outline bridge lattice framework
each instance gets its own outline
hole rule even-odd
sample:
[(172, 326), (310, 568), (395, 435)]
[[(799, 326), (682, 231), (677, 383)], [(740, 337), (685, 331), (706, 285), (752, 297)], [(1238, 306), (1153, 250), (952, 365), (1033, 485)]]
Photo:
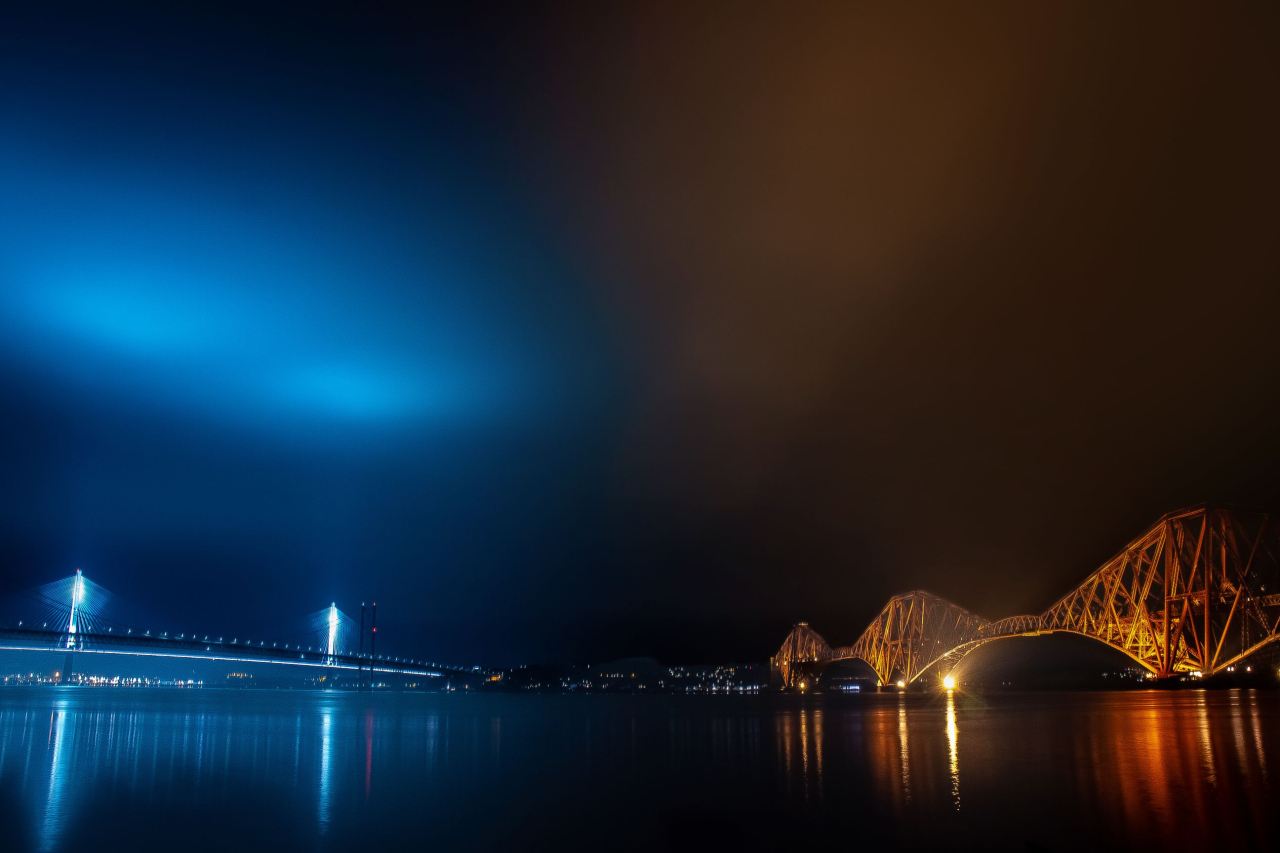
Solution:
[(989, 621), (929, 592), (915, 591), (892, 597), (853, 645), (833, 647), (806, 623), (796, 624), (773, 659), (786, 686), (797, 686), (807, 672), (816, 674), (834, 661), (855, 659), (868, 663), (882, 683), (914, 681), (930, 671), (949, 672), (966, 654), (984, 643), (1009, 637), (1064, 633), (1086, 636), (1115, 648), (1160, 679), (1195, 671), (1207, 677), (1235, 665), (1280, 639), (1280, 527), (1269, 513), (1259, 510), (1201, 505), (1167, 514), (1040, 615), (1020, 615)]

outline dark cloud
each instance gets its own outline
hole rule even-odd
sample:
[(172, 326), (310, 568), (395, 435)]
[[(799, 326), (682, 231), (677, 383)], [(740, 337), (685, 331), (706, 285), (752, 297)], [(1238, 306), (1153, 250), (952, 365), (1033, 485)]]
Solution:
[(996, 6), (903, 10), (842, 5), (820, 9), (662, 11), (565, 23), (549, 69), (553, 92), (541, 135), (556, 163), (545, 189), (563, 205), (564, 230), (610, 298), (631, 350), (638, 389), (625, 451), (634, 481), (672, 517), (706, 523), (705, 541), (750, 540), (746, 556), (729, 544), (712, 549), (737, 567), (747, 601), (799, 617), (819, 610), (848, 634), (886, 593), (924, 585), (989, 614), (1039, 608), (1167, 508), (1207, 498), (1273, 499), (1275, 404), (1265, 390), (1279, 363), (1272, 336), (1277, 305), (1274, 194), (1280, 181), (1276, 160), (1276, 19), (1239, 10)]

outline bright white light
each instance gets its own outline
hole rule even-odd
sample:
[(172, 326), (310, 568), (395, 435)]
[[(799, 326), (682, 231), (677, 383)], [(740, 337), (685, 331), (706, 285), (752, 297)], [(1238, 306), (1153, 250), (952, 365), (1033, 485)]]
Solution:
[(900, 680), (896, 683), (898, 688), (905, 688), (905, 681), (901, 680)]
[(334, 649), (339, 620), (336, 602), (331, 605), (328, 620), (328, 644), (327, 653), (331, 658), (335, 653)]
[(77, 569), (72, 588), (71, 607), (68, 629), (67, 649), (74, 645), (74, 636), (77, 632), (77, 617), (84, 595), (83, 577), (81, 570)]
[[(116, 655), (136, 657), (155, 657), (179, 659), (225, 661), (333, 669), (356, 670), (360, 668), (358, 664), (349, 664), (318, 662), (273, 660), (246, 656), (187, 654), (171, 652), (156, 652), (140, 651), (136, 649), (118, 650), (94, 648), (79, 649), (81, 654), (93, 654)], [(429, 677), (440, 677), (443, 673), (435, 672), (424, 672), (398, 668), (374, 667), (375, 672), (418, 675)], [(55, 652), (59, 650), (51, 647), (0, 645), (0, 651), (38, 651)]]
[(946, 690), (954, 690), (956, 682), (952, 675), (946, 675), (943, 680), (943, 685)]

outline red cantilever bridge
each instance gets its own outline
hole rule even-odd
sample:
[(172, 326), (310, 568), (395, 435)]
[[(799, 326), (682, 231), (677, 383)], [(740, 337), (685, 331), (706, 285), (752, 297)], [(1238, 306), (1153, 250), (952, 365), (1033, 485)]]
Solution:
[(859, 659), (869, 664), (883, 683), (911, 682), (930, 672), (944, 674), (975, 647), (997, 639), (1062, 632), (1093, 638), (1119, 650), (1160, 679), (1194, 671), (1207, 676), (1225, 670), (1280, 639), (1280, 524), (1262, 510), (1200, 506), (1169, 513), (1042, 614), (989, 621), (930, 593), (919, 591), (893, 596), (853, 645), (832, 647), (806, 623), (796, 624), (773, 659), (787, 687), (796, 686), (803, 677), (817, 677), (827, 665), (838, 660)]

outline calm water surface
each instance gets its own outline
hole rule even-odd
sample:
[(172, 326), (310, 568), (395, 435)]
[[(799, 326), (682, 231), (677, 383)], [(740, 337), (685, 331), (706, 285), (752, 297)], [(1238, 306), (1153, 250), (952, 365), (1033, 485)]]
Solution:
[(1280, 693), (1268, 691), (1061, 693), (933, 696), (752, 697), (324, 694), (303, 692), (108, 690), (73, 688), (12, 688), (0, 691), (0, 850), (457, 849), (880, 848), (891, 843), (899, 849), (1276, 849), (1280, 784)]

